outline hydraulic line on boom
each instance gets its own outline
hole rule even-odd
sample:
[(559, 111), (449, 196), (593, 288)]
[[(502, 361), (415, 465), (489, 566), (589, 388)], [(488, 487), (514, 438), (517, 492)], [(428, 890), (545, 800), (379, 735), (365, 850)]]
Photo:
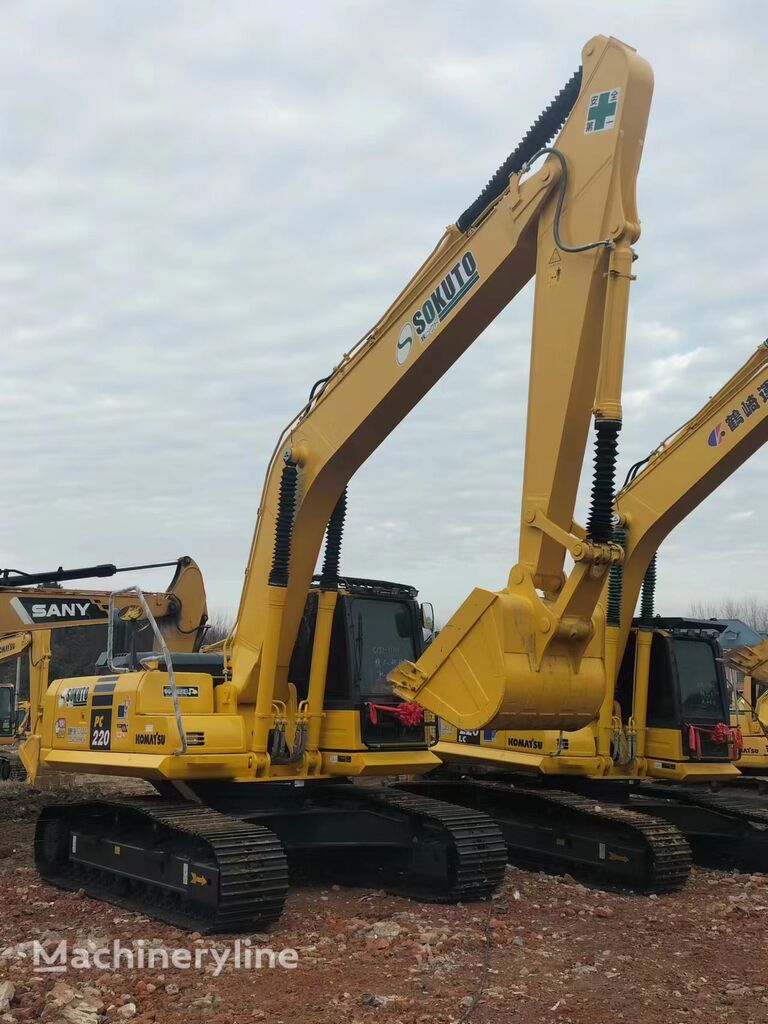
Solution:
[(178, 561), (154, 563), (119, 568), (113, 564), (102, 563), (97, 565), (65, 570), (62, 566), (55, 570), (31, 574), (15, 569), (0, 569), (0, 587), (14, 587), (35, 585), (44, 586), (56, 585), (66, 581), (94, 578), (110, 577), (118, 573), (138, 571), (179, 565)]

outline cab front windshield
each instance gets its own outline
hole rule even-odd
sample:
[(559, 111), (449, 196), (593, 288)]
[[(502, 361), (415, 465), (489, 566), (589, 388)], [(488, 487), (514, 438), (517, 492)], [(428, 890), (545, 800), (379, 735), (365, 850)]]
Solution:
[(727, 711), (723, 704), (723, 697), (714, 652), (709, 644), (701, 641), (677, 638), (674, 643), (674, 648), (679, 685), (681, 707), (685, 719), (702, 719), (722, 722), (727, 716)]
[(360, 692), (365, 697), (388, 695), (394, 696), (392, 686), (387, 680), (387, 675), (396, 665), (405, 660), (414, 661), (417, 657), (414, 633), (415, 622), (412, 607), (405, 602), (373, 599), (353, 599), (351, 610), (353, 625), (355, 669)]

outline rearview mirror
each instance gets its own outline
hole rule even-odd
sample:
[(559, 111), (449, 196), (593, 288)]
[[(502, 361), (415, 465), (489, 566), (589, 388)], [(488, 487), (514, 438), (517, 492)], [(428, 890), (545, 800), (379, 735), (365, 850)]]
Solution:
[(432, 635), (434, 633), (435, 623), (434, 609), (431, 603), (426, 602), (421, 604), (420, 608), (421, 614), (421, 621), (422, 627)]

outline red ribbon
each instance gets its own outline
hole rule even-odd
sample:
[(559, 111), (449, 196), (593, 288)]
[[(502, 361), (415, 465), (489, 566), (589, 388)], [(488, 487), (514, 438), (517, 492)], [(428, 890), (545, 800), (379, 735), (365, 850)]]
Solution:
[(732, 759), (739, 759), (743, 750), (743, 735), (739, 727), (733, 727), (723, 722), (719, 722), (712, 728), (688, 724), (688, 740), (690, 749), (697, 759), (702, 759), (702, 735), (719, 744), (732, 744)]
[(414, 702), (402, 702), (394, 705), (388, 705), (372, 703), (367, 704), (371, 723), (374, 725), (378, 724), (378, 712), (395, 715), (404, 726), (414, 726), (423, 722), (424, 712), (421, 706)]

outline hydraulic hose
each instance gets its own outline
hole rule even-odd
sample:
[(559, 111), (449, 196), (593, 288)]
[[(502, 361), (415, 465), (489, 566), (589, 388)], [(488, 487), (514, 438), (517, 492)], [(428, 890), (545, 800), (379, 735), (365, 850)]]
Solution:
[(298, 479), (298, 471), (295, 463), (288, 462), (283, 468), (280, 485), (273, 557), (269, 580), (269, 585), (287, 587), (288, 578)]
[(326, 536), (326, 542), (324, 558), (320, 578), (320, 590), (338, 589), (341, 546), (347, 506), (347, 489), (345, 488), (338, 500), (329, 520)]
[(564, 242), (560, 235), (560, 221), (568, 184), (568, 166), (564, 154), (556, 148), (548, 147), (543, 147), (520, 169), (524, 171), (529, 170), (531, 165), (542, 155), (549, 154), (555, 156), (560, 165), (561, 171), (558, 195), (553, 224), (553, 235), (556, 246), (563, 251), (569, 253), (580, 253), (599, 247), (611, 248), (614, 244), (612, 239), (608, 238), (577, 245), (570, 245)]
[(596, 433), (590, 508), (587, 523), (587, 538), (596, 543), (607, 543), (611, 541), (613, 533), (612, 512), (617, 455), (618, 435), (621, 428), (621, 420), (595, 420), (595, 429)]
[(462, 231), (466, 231), (493, 201), (503, 194), (509, 184), (510, 175), (518, 172), (538, 154), (555, 136), (560, 130), (576, 102), (580, 91), (582, 78), (582, 70), (580, 66), (556, 97), (539, 116), (521, 141), (494, 174), (477, 198), (457, 219), (457, 226)]

